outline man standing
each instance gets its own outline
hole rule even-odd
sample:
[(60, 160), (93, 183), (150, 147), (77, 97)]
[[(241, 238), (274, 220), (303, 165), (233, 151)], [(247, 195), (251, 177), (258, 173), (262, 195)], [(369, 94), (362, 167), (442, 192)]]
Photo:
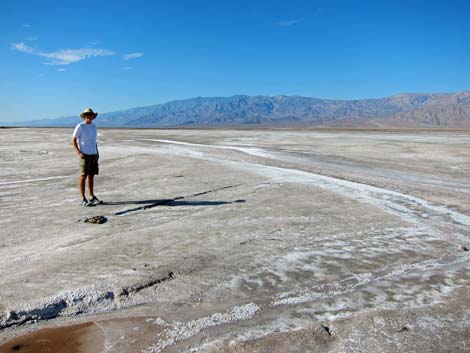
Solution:
[[(94, 176), (99, 174), (98, 161), (99, 155), (97, 145), (97, 130), (92, 121), (97, 117), (98, 113), (93, 112), (92, 108), (88, 108), (84, 110), (80, 116), (84, 121), (77, 125), (73, 133), (72, 143), (80, 159), (80, 170), (79, 187), (82, 200), (80, 204), (87, 207), (102, 203), (94, 194)], [(85, 183), (87, 179), (88, 181), (89, 201), (85, 196)]]

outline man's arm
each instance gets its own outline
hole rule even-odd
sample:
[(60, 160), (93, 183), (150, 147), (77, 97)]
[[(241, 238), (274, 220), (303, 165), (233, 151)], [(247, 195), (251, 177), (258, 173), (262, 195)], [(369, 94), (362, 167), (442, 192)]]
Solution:
[(83, 159), (84, 157), (84, 156), (80, 151), (79, 147), (78, 146), (77, 137), (73, 137), (72, 140), (72, 145), (73, 145), (76, 152), (79, 157), (79, 158)]

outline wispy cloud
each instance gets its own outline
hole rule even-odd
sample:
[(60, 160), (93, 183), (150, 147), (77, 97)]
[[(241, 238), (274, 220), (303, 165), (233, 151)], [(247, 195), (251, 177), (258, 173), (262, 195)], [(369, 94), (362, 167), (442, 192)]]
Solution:
[(29, 24), (23, 24), (21, 25), (25, 28), (30, 28), (33, 26)]
[(28, 41), (37, 41), (38, 39), (38, 37), (28, 36), (30, 37), (26, 37), (25, 40)]
[(63, 72), (67, 71), (67, 69), (65, 68), (60, 68), (56, 71)]
[(99, 45), (101, 42), (98, 40), (91, 40), (88, 44), (88, 45), (93, 46)]
[(143, 56), (145, 54), (138, 52), (134, 52), (136, 53), (130, 53), (126, 54), (123, 56), (124, 60), (129, 60), (139, 58)]
[(49, 53), (42, 53), (39, 55), (53, 60), (45, 64), (54, 65), (68, 65), (89, 58), (93, 57), (106, 56), (111, 56), (115, 54), (115, 53), (109, 50), (103, 49), (83, 48), (85, 49), (62, 49), (58, 51)]
[(301, 18), (298, 18), (300, 19), (288, 20), (280, 21), (276, 23), (278, 26), (283, 27), (288, 27), (293, 26), (303, 21), (305, 19)]
[(21, 42), (22, 43), (12, 43), (11, 48), (18, 51), (27, 53), (34, 54), (35, 50), (32, 48)]
[(51, 65), (67, 65), (81, 61), (89, 58), (103, 56), (111, 56), (116, 54), (114, 52), (106, 49), (93, 48), (71, 49), (61, 49), (57, 51), (53, 52), (44, 52), (40, 50), (35, 49), (23, 43), (12, 43), (11, 48), (18, 51), (31, 54), (50, 59), (49, 61), (44, 64)]
[(122, 70), (126, 71), (133, 70), (133, 67), (128, 66), (125, 66), (121, 67), (121, 71)]

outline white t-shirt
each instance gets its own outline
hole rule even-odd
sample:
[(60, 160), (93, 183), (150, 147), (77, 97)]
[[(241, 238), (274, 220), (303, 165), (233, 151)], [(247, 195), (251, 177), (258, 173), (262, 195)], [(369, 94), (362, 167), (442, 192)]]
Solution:
[(91, 124), (86, 124), (84, 121), (76, 126), (75, 131), (74, 129), (73, 137), (78, 139), (78, 145), (81, 153), (89, 155), (97, 154), (97, 131), (96, 127), (93, 123)]

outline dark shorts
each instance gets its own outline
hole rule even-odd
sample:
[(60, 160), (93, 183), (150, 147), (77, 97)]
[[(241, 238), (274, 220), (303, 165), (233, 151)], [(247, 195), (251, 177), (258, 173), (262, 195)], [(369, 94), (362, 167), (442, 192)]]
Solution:
[(99, 173), (98, 159), (98, 155), (85, 155), (84, 153), (84, 158), (80, 160), (80, 174), (83, 175), (98, 175)]

